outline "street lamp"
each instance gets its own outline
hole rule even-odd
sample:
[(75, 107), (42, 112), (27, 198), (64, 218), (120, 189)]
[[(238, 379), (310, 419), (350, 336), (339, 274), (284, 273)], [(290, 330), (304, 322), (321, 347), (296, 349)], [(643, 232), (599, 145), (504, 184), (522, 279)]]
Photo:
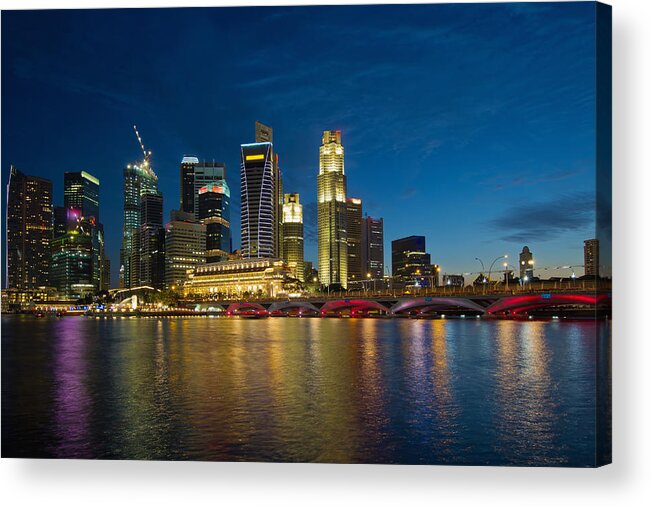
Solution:
[(505, 254), (505, 255), (498, 256), (498, 257), (494, 259), (489, 268), (488, 279), (489, 283), (490, 283), (492, 267), (494, 266), (495, 262), (496, 262), (501, 259), (507, 259), (508, 257), (509, 256)]

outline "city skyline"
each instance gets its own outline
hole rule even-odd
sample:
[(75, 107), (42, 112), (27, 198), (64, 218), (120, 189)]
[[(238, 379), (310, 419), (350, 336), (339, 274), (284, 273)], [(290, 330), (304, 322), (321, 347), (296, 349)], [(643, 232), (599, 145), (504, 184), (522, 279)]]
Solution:
[[(587, 178), (594, 167), (594, 127), (590, 122), (594, 94), (592, 49), (583, 43), (587, 5), (566, 6), (562, 23), (554, 17), (554, 8), (547, 5), (520, 13), (514, 5), (482, 6), (461, 30), (454, 5), (381, 7), (362, 19), (360, 7), (329, 8), (316, 26), (319, 31), (343, 8), (365, 30), (384, 28), (383, 13), (397, 13), (394, 29), (410, 39), (421, 37), (431, 43), (421, 58), (435, 60), (451, 72), (447, 85), (420, 74), (420, 111), (413, 98), (389, 92), (403, 90), (414, 71), (406, 61), (403, 83), (389, 78), (379, 92), (366, 92), (365, 83), (390, 74), (388, 66), (402, 63), (403, 49), (378, 33), (371, 43), (373, 52), (386, 50), (384, 61), (368, 61), (363, 69), (355, 69), (351, 62), (366, 51), (354, 45), (351, 55), (337, 55), (348, 75), (340, 86), (325, 74), (333, 62), (316, 65), (315, 74), (326, 77), (319, 86), (306, 84), (303, 93), (285, 82), (293, 73), (283, 62), (262, 77), (242, 72), (210, 93), (194, 94), (195, 106), (180, 95), (181, 104), (162, 106), (160, 98), (178, 88), (175, 80), (166, 79), (147, 91), (136, 85), (139, 70), (132, 68), (131, 86), (105, 80), (101, 70), (81, 50), (71, 55), (85, 64), (85, 76), (73, 69), (64, 82), (60, 58), (48, 63), (39, 55), (47, 36), (27, 30), (30, 43), (16, 49), (26, 24), (34, 23), (48, 33), (51, 21), (61, 16), (55, 12), (22, 13), (9, 23), (3, 15), (3, 41), (10, 50), (3, 60), (4, 94), (12, 94), (12, 103), (4, 101), (3, 124), (16, 127), (3, 129), (2, 176), (6, 184), (9, 164), (30, 175), (52, 179), (54, 205), (62, 205), (63, 172), (86, 170), (102, 181), (100, 199), (108, 256), (112, 263), (112, 285), (116, 286), (121, 230), (121, 172), (126, 163), (141, 155), (130, 125), (139, 124), (165, 199), (165, 223), (179, 201), (178, 172), (183, 155), (226, 162), (228, 185), (238, 188), (239, 145), (252, 139), (252, 125), (257, 119), (274, 128), (274, 152), (279, 152), (284, 191), (300, 193), (304, 208), (305, 260), (316, 263), (316, 175), (318, 171), (318, 143), (324, 129), (342, 129), (349, 194), (362, 198), (367, 215), (384, 219), (384, 266), (390, 266), (390, 241), (414, 234), (426, 236), (432, 259), (447, 273), (479, 271), (474, 257), (514, 256), (527, 244), (535, 253), (539, 266), (583, 265), (583, 240), (594, 237), (594, 179)], [(521, 51), (508, 52), (513, 73), (533, 64), (536, 53), (520, 54), (541, 44), (559, 22), (567, 35), (545, 54), (545, 69), (523, 77), (519, 86), (536, 85), (512, 104), (495, 81), (486, 85), (464, 83), (475, 90), (459, 89), (451, 81), (464, 75), (441, 54), (453, 37), (466, 48), (487, 37), (489, 45), (505, 45), (505, 37), (520, 39)], [(248, 14), (259, 11), (288, 26), (297, 26), (312, 8), (262, 8), (256, 9), (181, 10), (181, 33), (188, 29), (190, 21), (209, 13), (200, 26), (216, 26), (230, 21), (241, 26)], [(220, 113), (225, 129), (188, 122), (189, 126), (172, 121), (173, 116), (203, 108)], [(142, 12), (106, 11), (109, 19), (141, 20), (151, 35), (171, 22), (165, 12), (156, 11), (157, 26)], [(70, 23), (71, 35), (53, 39), (53, 51), (63, 51), (79, 33), (73, 22), (78, 17), (92, 18), (93, 12), (72, 12), (61, 22)], [(233, 247), (239, 246), (240, 193), (234, 191), (232, 215)], [(24, 123), (43, 99), (52, 107), (38, 125)], [(489, 75), (506, 70), (499, 61), (481, 62), (473, 71)], [(493, 31), (504, 17), (519, 21), (515, 31), (507, 36)], [(312, 107), (326, 89), (340, 99), (340, 105)], [(102, 47), (103, 24), (96, 34), (85, 34), (88, 47)], [(210, 56), (232, 66), (252, 64), (221, 54)], [(59, 115), (62, 109), (73, 112), (71, 125), (61, 125)], [(270, 37), (268, 49), (287, 46), (282, 37)], [(43, 149), (26, 149), (33, 137), (42, 137)], [(430, 26), (414, 19), (414, 9), (435, 22)], [(52, 78), (50, 85), (34, 77), (39, 68)], [(62, 126), (54, 141), (41, 133)], [(397, 105), (385, 105), (380, 100), (387, 92)], [(236, 96), (239, 115), (226, 102)], [(291, 51), (299, 51), (300, 34), (295, 36)], [(173, 59), (158, 63), (158, 71), (173, 63)], [(296, 100), (278, 98), (291, 92), (298, 96)], [(459, 134), (473, 124), (476, 134)], [(520, 132), (505, 123), (530, 127)], [(120, 58), (120, 47), (107, 58)], [(546, 105), (535, 97), (547, 93)], [(344, 33), (353, 20), (338, 27)], [(191, 91), (198, 91), (193, 84), (183, 80)], [(308, 69), (299, 65), (295, 73)]]

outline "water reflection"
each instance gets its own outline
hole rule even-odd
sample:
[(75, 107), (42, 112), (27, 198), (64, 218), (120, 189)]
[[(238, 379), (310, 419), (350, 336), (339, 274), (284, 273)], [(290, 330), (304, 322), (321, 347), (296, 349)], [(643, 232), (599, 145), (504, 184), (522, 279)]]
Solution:
[[(595, 421), (596, 333), (602, 324), (463, 320), (285, 319), (138, 319), (102, 320), (75, 318), (39, 322), (41, 333), (29, 333), (29, 321), (3, 317), (3, 455), (148, 459), (240, 460), (397, 463), (588, 464), (594, 459)], [(36, 356), (41, 364), (51, 365), (52, 375), (34, 362)]]

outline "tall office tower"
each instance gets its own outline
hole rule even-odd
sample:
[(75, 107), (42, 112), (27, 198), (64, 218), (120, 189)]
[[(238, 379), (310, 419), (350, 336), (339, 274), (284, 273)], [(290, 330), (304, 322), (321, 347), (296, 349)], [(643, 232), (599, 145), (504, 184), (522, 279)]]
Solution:
[(107, 256), (103, 256), (102, 263), (102, 267), (100, 281), (100, 291), (109, 291), (111, 282), (110, 274), (111, 276), (110, 269), (110, 260)]
[(283, 258), (290, 268), (294, 277), (304, 282), (304, 255), (303, 212), (299, 194), (295, 193), (290, 194), (284, 194), (282, 229), (283, 247)]
[(269, 141), (260, 143), (246, 144), (241, 145), (241, 234), (242, 254), (243, 258), (277, 258), (279, 249), (277, 243), (279, 218), (278, 213), (277, 189), (278, 181), (276, 166), (274, 162), (273, 146)]
[(584, 241), (584, 265), (585, 275), (598, 277), (600, 272), (599, 267), (599, 239), (589, 239)]
[(63, 236), (67, 233), (68, 229), (68, 209), (64, 206), (55, 206), (53, 209), (53, 239)]
[(166, 224), (165, 245), (165, 285), (167, 289), (181, 289), (187, 280), (190, 273), (199, 265), (206, 262), (206, 226), (202, 224), (195, 218), (194, 214), (177, 210), (173, 210), (170, 215), (170, 222)]
[(362, 221), (362, 269), (364, 273), (370, 273), (373, 280), (382, 279), (384, 275), (384, 246), (383, 223), (383, 218), (378, 219), (367, 216)]
[(198, 204), (198, 198), (199, 190), (207, 185), (213, 184), (222, 185), (226, 182), (226, 167), (223, 162), (207, 161), (200, 162), (198, 158), (185, 156), (181, 163), (181, 194), (180, 211), (193, 213), (198, 220), (199, 207)]
[[(163, 226), (163, 198), (160, 194), (146, 194), (141, 197), (141, 209), (140, 214), (141, 224), (138, 235), (139, 243), (139, 251), (137, 255), (137, 260), (139, 264), (138, 286), (150, 286), (157, 289), (163, 289), (165, 282), (165, 230)], [(136, 257), (134, 254), (132, 262), (135, 266)]]
[(52, 184), (50, 180), (23, 174), (12, 165), (7, 186), (7, 211), (6, 215), (7, 239), (7, 287), (28, 290), (49, 285), (51, 246), (53, 228)]
[(230, 190), (225, 180), (221, 185), (210, 184), (201, 188), (198, 195), (199, 217), (201, 223), (205, 225), (205, 243), (204, 247), (206, 258), (206, 262), (216, 262), (227, 260), (230, 253), (231, 236), (230, 231)]
[(92, 259), (93, 268), (92, 281), (96, 291), (100, 290), (100, 283), (104, 250), (104, 236), (103, 227), (99, 221), (100, 208), (99, 203), (100, 180), (84, 171), (64, 173), (64, 208), (79, 210), (82, 217), (88, 220), (93, 248)]
[(354, 282), (358, 283), (366, 279), (367, 273), (363, 271), (362, 258), (362, 199), (350, 197), (346, 199), (346, 229), (347, 251), (348, 275), (348, 283)]
[(75, 208), (68, 208), (67, 223), (67, 230), (65, 234), (54, 239), (52, 247), (51, 274), (51, 284), (58, 289), (59, 293), (67, 298), (78, 299), (96, 291), (96, 287), (93, 281), (93, 231), (94, 225), (89, 218), (82, 217), (80, 209)]
[(98, 179), (85, 171), (77, 172), (64, 172), (64, 207), (79, 209), (82, 216), (89, 219), (93, 217), (96, 222), (99, 222), (99, 195), (100, 183)]
[(410, 285), (425, 287), (432, 285), (432, 268), (430, 254), (426, 252), (426, 242), (424, 236), (411, 236), (392, 241), (392, 273), (395, 282)]
[(534, 263), (533, 256), (528, 246), (524, 246), (522, 251), (519, 255), (519, 263), (520, 279), (523, 280), (527, 277), (527, 280), (531, 280), (534, 276), (533, 267)]
[(158, 179), (151, 167), (147, 156), (142, 162), (130, 164), (124, 169), (124, 215), (122, 247), (120, 253), (120, 287), (128, 288), (132, 286), (132, 280), (138, 280), (138, 273), (132, 274), (131, 258), (138, 249), (139, 241), (134, 240), (134, 235), (137, 235), (141, 225), (140, 212), (141, 208), (140, 201), (143, 195), (158, 194)]
[(344, 170), (344, 149), (341, 143), (341, 134), (340, 130), (324, 131), (320, 148), (320, 163), (319, 174), (317, 178), (318, 218), (318, 268), (320, 281), (327, 286), (334, 284), (339, 284), (345, 288), (348, 280), (346, 215), (346, 178)]
[(273, 128), (258, 121), (255, 122), (255, 139), (256, 143), (272, 143), (272, 151), (273, 171), (275, 176), (276, 204), (277, 205), (276, 218), (274, 222), (274, 257), (279, 258), (283, 258), (282, 221), (283, 195), (282, 184), (282, 176), (279, 165), (279, 158), (277, 153), (273, 148)]

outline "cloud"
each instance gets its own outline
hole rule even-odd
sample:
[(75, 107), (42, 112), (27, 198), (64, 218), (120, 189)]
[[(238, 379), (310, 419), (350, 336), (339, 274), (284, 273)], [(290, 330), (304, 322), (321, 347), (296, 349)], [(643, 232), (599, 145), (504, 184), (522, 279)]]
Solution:
[(514, 205), (499, 217), (489, 221), (488, 225), (500, 233), (500, 239), (511, 242), (548, 241), (556, 238), (567, 232), (582, 231), (594, 224), (596, 211), (595, 198), (594, 194), (586, 192), (579, 192), (571, 194), (564, 194), (547, 201)]

